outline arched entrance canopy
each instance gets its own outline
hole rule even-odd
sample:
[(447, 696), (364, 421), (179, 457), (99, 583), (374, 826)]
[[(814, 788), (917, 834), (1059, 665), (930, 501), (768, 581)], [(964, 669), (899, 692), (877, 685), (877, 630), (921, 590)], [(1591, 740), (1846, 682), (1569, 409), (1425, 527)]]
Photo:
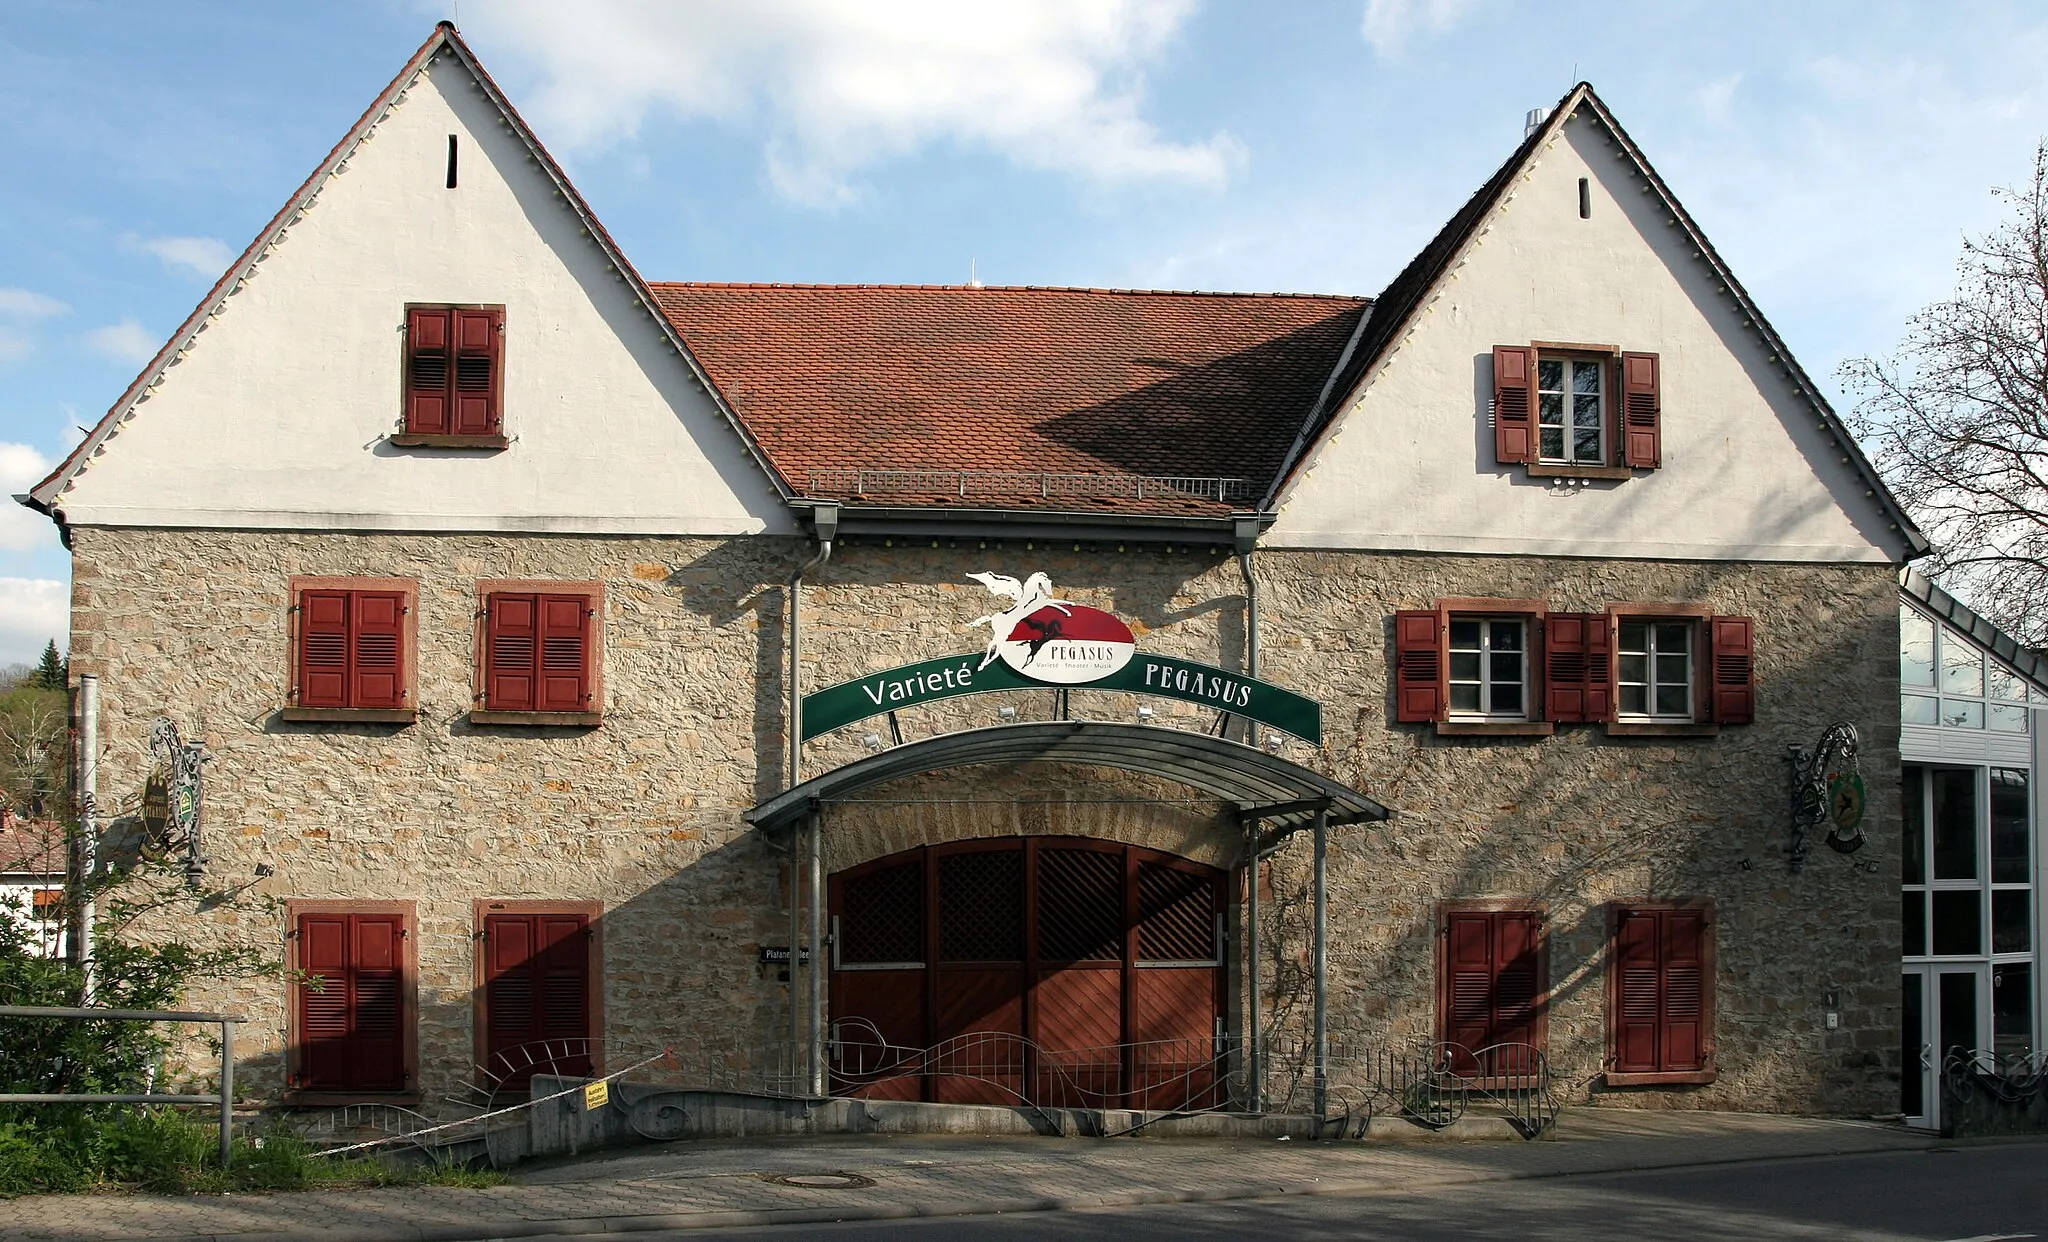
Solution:
[(947, 734), (901, 745), (812, 778), (755, 806), (746, 815), (747, 821), (769, 832), (790, 828), (817, 804), (847, 799), (863, 791), (907, 776), (974, 765), (1026, 762), (1058, 762), (1108, 767), (1180, 782), (1234, 805), (1242, 817), (1263, 819), (1278, 834), (1310, 827), (1321, 810), (1330, 825), (1389, 819), (1391, 812), (1376, 801), (1305, 767), (1233, 741), (1166, 727), (1075, 721), (1055, 721), (996, 726)]

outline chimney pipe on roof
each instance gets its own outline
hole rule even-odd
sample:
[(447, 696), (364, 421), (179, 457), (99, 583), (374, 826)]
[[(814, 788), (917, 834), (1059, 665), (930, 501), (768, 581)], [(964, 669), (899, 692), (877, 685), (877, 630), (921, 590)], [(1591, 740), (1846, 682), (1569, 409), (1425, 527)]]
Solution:
[(1537, 131), (1548, 118), (1550, 114), (1550, 109), (1540, 107), (1529, 110), (1526, 114), (1525, 119), (1524, 138), (1525, 140)]

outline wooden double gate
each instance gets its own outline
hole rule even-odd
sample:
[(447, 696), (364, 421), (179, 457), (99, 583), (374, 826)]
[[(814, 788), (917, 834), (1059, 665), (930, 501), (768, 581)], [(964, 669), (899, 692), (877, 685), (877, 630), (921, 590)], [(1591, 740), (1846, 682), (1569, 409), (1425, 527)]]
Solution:
[(1093, 839), (1013, 837), (922, 847), (870, 862), (831, 876), (828, 897), (833, 929), (831, 1067), (834, 1093), (955, 1103), (1034, 1103), (1051, 1107), (1214, 1108), (1224, 1088), (1223, 920), (1226, 872), (1164, 853)]

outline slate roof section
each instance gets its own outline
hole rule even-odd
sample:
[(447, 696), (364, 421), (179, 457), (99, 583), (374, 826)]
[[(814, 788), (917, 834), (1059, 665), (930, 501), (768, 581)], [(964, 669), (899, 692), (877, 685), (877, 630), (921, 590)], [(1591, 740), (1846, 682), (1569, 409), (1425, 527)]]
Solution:
[(1029, 287), (655, 283), (654, 298), (777, 469), (799, 494), (864, 503), (944, 507), (1223, 515), (1253, 509), (1264, 494), (1370, 300), (1354, 297)]

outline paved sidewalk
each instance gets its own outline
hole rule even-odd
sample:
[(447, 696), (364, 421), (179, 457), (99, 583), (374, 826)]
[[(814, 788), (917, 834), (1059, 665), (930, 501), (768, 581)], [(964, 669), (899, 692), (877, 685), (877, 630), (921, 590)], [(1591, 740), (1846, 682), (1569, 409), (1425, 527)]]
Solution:
[[(1462, 1183), (1927, 1147), (1941, 1140), (1882, 1124), (1742, 1114), (1581, 1109), (1567, 1112), (1552, 1140), (1430, 1143), (1126, 1139), (999, 1139), (864, 1136), (748, 1142), (703, 1140), (637, 1148), (520, 1171), (518, 1184), (486, 1189), (408, 1188), (178, 1198), (152, 1195), (43, 1196), (0, 1202), (0, 1242), (149, 1238), (234, 1238), (236, 1242), (476, 1239), (971, 1214), (1316, 1194), (1381, 1192)], [(771, 1181), (778, 1175), (854, 1174), (871, 1186), (803, 1186)]]

